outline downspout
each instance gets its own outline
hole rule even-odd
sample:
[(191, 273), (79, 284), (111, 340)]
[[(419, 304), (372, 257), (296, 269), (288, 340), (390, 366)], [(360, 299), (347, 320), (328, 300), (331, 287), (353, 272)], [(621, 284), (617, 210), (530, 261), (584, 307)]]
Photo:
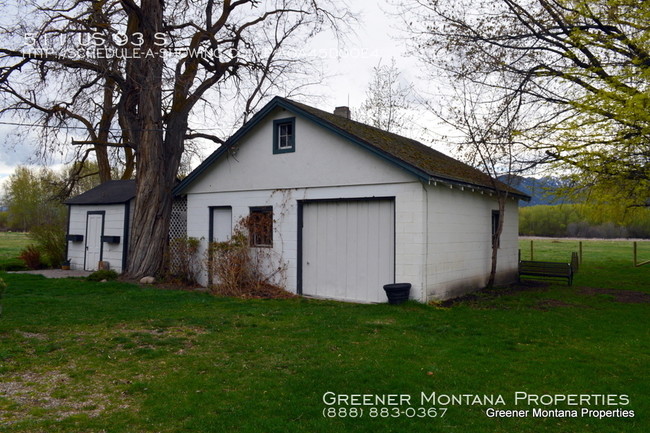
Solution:
[[(427, 185), (421, 183), (424, 196), (423, 204), (424, 208), (423, 216), (424, 216), (423, 224), (424, 226), (422, 231), (424, 236), (423, 249), (423, 262), (422, 289), (421, 302), (426, 303), (428, 300), (428, 258), (429, 250), (428, 246), (429, 242), (428, 233), (429, 232), (428, 195)], [(428, 185), (432, 184), (429, 178)]]

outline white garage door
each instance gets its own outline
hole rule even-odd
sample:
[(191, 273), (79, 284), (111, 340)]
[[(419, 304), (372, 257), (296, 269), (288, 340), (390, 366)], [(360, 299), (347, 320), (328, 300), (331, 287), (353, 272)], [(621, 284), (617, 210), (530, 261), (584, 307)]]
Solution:
[(302, 257), (302, 294), (307, 295), (344, 300), (368, 302), (386, 302), (386, 297), (382, 285), (394, 282), (394, 240), (395, 236), (394, 221), (394, 199), (373, 199), (366, 200), (324, 201), (308, 202), (303, 205)]

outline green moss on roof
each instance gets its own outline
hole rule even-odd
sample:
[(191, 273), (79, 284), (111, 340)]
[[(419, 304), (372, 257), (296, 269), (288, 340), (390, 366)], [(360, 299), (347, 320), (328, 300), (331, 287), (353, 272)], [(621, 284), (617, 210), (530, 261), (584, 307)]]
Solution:
[(433, 180), (447, 181), (495, 190), (495, 186), (499, 189), (516, 195), (522, 198), (528, 198), (525, 194), (491, 177), (477, 169), (459, 161), (417, 141), (364, 124), (353, 120), (317, 109), (310, 106), (283, 98), (283, 100), (317, 117), (331, 126), (354, 137), (369, 146), (386, 155), (427, 174)]

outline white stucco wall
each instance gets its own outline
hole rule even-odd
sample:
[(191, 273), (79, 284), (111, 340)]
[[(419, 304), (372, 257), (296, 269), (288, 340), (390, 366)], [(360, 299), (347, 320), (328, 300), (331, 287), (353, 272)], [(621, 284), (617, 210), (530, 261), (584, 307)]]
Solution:
[(102, 243), (102, 260), (108, 262), (112, 270), (121, 273), (123, 269), (123, 250), (125, 243), (124, 234), (125, 204), (116, 204), (114, 205), (72, 205), (70, 209), (69, 234), (79, 234), (84, 236), (83, 242), (74, 242), (68, 241), (68, 259), (70, 260), (72, 269), (83, 270), (85, 265), (86, 225), (88, 212), (104, 211), (104, 222), (103, 235), (120, 236), (120, 242), (116, 244), (106, 243)]
[[(469, 189), (462, 190), (442, 185), (434, 186), (427, 186), (428, 234), (426, 285), (426, 300), (445, 299), (456, 297), (485, 286), (488, 280), (491, 263), (491, 226), (492, 210), (498, 210), (498, 203), (494, 196)], [(508, 199), (504, 216), (504, 224), (497, 261), (497, 284), (511, 282), (516, 278), (518, 255), (518, 206), (516, 200)]]

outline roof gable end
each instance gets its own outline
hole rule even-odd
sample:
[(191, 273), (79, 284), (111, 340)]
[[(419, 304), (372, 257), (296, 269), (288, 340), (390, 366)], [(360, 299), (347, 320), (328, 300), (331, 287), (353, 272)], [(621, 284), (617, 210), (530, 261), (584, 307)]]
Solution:
[(234, 145), (238, 142), (273, 110), (280, 107), (314, 123), (362, 147), (380, 157), (396, 165), (426, 182), (441, 182), (459, 186), (483, 189), (494, 191), (498, 188), (520, 199), (529, 200), (527, 195), (487, 175), (479, 170), (446, 155), (417, 141), (330, 113), (312, 107), (307, 105), (276, 96), (229, 139), (207, 158), (176, 187), (174, 193), (179, 194)]

